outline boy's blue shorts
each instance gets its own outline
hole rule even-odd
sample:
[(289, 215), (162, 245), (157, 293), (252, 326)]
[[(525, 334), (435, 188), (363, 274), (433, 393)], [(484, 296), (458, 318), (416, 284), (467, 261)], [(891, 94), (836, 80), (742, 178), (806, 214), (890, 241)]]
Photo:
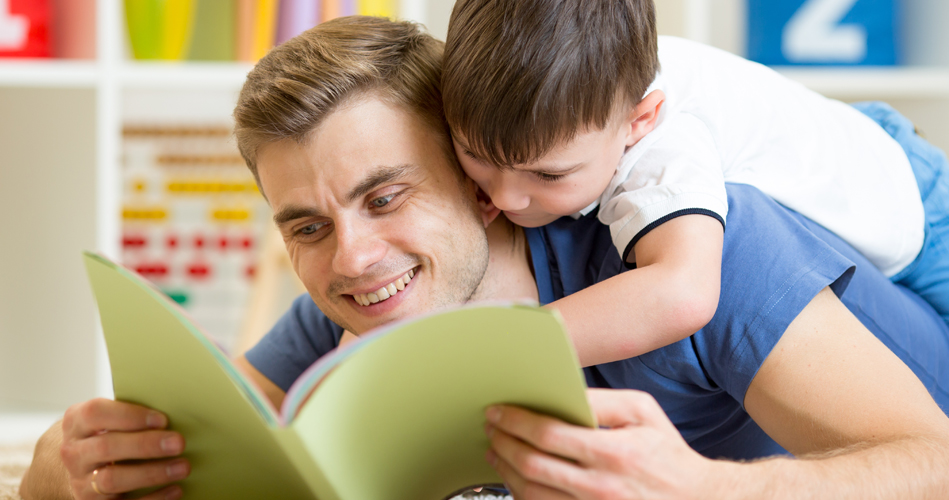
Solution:
[(895, 282), (914, 291), (932, 305), (945, 321), (949, 322), (949, 162), (945, 153), (918, 135), (913, 124), (887, 104), (879, 102), (855, 103), (856, 108), (877, 122), (902, 146), (908, 157), (917, 181), (925, 212), (925, 237), (922, 249), (914, 261), (891, 279)]

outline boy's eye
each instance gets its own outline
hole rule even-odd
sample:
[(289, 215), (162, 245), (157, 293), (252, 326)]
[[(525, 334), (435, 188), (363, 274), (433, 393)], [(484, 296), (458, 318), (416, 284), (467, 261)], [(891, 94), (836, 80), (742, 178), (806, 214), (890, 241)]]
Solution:
[(536, 177), (540, 180), (544, 182), (555, 182), (560, 180), (566, 176), (566, 174), (552, 174), (541, 172), (535, 172)]

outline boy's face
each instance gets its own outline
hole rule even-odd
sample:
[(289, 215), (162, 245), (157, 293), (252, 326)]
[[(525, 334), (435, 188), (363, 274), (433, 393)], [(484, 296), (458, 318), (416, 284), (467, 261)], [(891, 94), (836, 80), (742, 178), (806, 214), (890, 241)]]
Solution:
[(565, 215), (571, 215), (583, 209), (599, 198), (608, 185), (625, 150), (635, 142), (630, 140), (629, 127), (611, 124), (601, 130), (578, 133), (573, 140), (557, 146), (535, 162), (500, 167), (478, 158), (469, 150), (465, 136), (453, 135), (453, 143), (463, 169), (491, 199), (495, 207), (503, 211), (510, 221), (523, 227), (535, 227), (545, 225)]
[(533, 163), (497, 166), (477, 157), (469, 150), (467, 140), (463, 135), (453, 132), (453, 143), (460, 163), (465, 171), (491, 199), (495, 208), (502, 210), (510, 221), (523, 227), (538, 227), (549, 223), (563, 216), (577, 213), (598, 199), (608, 186), (625, 151), (637, 142), (655, 127), (659, 112), (665, 97), (662, 91), (656, 90), (632, 107), (618, 110), (608, 125), (601, 130), (580, 131), (573, 139), (557, 146)]

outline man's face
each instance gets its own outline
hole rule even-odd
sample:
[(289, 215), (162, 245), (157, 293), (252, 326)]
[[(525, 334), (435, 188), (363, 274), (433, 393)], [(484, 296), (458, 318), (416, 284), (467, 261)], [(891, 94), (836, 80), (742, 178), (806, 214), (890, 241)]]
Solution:
[(355, 333), (362, 333), (381, 324), (466, 301), (479, 286), (488, 262), (487, 240), (474, 199), (474, 184), (460, 181), (434, 130), (413, 114), (368, 95), (342, 107), (326, 118), (302, 145), (290, 139), (268, 144), (258, 150), (258, 170), (263, 190), (269, 200), (295, 270), (317, 305), (329, 318)]

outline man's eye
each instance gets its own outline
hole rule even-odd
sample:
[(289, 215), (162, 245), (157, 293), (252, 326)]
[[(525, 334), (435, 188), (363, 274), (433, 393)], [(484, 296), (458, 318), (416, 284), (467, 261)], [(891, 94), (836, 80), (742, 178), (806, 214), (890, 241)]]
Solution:
[(381, 208), (386, 206), (395, 196), (395, 194), (391, 194), (393, 195), (389, 195), (376, 198), (370, 201), (370, 204), (375, 208)]
[(305, 235), (310, 235), (316, 232), (326, 224), (324, 223), (316, 223), (305, 226), (299, 230), (299, 233)]

